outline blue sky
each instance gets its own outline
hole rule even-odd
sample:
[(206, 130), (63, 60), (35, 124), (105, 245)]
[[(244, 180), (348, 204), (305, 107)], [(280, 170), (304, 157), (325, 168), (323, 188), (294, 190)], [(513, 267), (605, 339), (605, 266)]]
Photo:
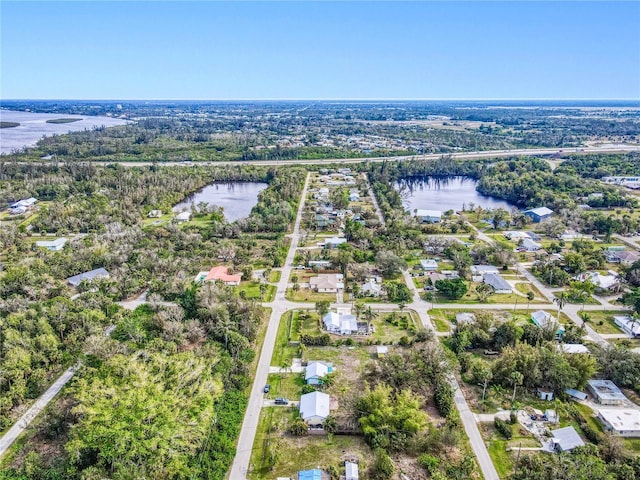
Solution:
[(392, 99), (513, 98), (574, 99), (640, 99), (640, 2), (352, 2), (122, 2), (17, 2), (1, 0), (1, 98), (98, 99)]

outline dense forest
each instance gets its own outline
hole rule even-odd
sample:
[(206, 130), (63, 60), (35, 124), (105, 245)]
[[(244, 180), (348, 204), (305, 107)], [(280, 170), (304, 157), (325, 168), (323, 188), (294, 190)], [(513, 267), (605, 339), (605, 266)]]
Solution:
[[(223, 478), (235, 453), (235, 443), (244, 413), (257, 335), (266, 318), (257, 298), (245, 298), (229, 287), (193, 285), (194, 274), (225, 259), (239, 271), (251, 272), (251, 265), (261, 262), (267, 267), (281, 265), (287, 249), (282, 235), (294, 218), (305, 176), (296, 168), (284, 169), (245, 167), (146, 168), (98, 167), (86, 164), (48, 165), (0, 163), (0, 197), (6, 202), (29, 196), (39, 197), (39, 207), (27, 218), (16, 217), (4, 222), (0, 235), (2, 273), (0, 283), (0, 430), (10, 426), (23, 408), (34, 400), (64, 368), (78, 364), (79, 371), (65, 393), (49, 407), (13, 467), (0, 473), (0, 478), (22, 479), (151, 478)], [(193, 225), (149, 222), (146, 213), (155, 208), (167, 212), (173, 204), (212, 181), (261, 181), (267, 183), (249, 217), (229, 224), (217, 209), (196, 205)], [(72, 239), (60, 252), (37, 249), (31, 237), (46, 232)], [(74, 292), (64, 278), (99, 267), (107, 268), (111, 276), (82, 284)], [(147, 290), (149, 304), (130, 312), (116, 303)]]

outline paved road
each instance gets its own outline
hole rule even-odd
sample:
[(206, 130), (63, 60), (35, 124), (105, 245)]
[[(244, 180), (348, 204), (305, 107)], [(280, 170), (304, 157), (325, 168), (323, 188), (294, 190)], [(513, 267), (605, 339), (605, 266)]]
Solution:
[[(460, 415), (464, 428), (485, 480), (499, 480), (498, 474), (493, 464), (483, 439), (478, 428), (475, 415), (471, 410), (455, 377), (451, 374), (450, 379), (451, 384), (454, 389), (454, 401)], [(436, 333), (427, 311), (434, 306), (422, 299), (408, 271), (403, 272), (405, 282), (413, 292), (413, 302), (407, 306), (417, 312), (425, 328), (429, 329)]]
[(17, 438), (21, 435), (31, 422), (48, 404), (72, 378), (78, 369), (78, 365), (74, 365), (65, 371), (49, 388), (45, 393), (41, 395), (31, 407), (27, 411), (5, 434), (0, 440), (0, 456), (1, 458)]
[[(285, 294), (292, 268), (292, 264), (300, 237), (300, 224), (309, 182), (308, 173), (301, 197), (293, 232), (290, 236), (291, 243), (278, 285), (274, 302), (262, 304), (272, 308), (272, 312), (263, 344), (256, 373), (247, 408), (240, 433), (236, 450), (236, 454), (229, 475), (230, 480), (246, 480), (251, 454), (259, 420), (260, 410), (264, 401), (263, 387), (267, 382), (270, 364), (274, 349), (278, 327), (281, 317), (291, 307), (291, 302), (286, 301)], [(305, 304), (305, 308), (309, 308), (310, 304)]]
[[(222, 165), (236, 165), (240, 164), (273, 166), (274, 165), (313, 165), (338, 163), (343, 164), (350, 164), (366, 162), (378, 162), (412, 160), (437, 160), (444, 156), (456, 159), (471, 160), (487, 158), (518, 156), (544, 156), (568, 154), (615, 153), (622, 153), (636, 151), (640, 151), (640, 145), (624, 144), (609, 145), (568, 149), (548, 148), (539, 148), (504, 150), (497, 150), (473, 152), (465, 152), (442, 154), (413, 155), (382, 157), (337, 158), (308, 160), (256, 161), (202, 162), (91, 162), (97, 165), (105, 165), (117, 163), (125, 167), (132, 167), (156, 165), (175, 166), (191, 166), (199, 164)], [(64, 162), (57, 162), (57, 164), (64, 164)]]

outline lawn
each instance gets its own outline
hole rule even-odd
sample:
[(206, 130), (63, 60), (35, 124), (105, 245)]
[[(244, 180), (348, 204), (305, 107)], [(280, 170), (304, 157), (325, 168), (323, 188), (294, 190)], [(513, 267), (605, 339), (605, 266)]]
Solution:
[(268, 302), (272, 301), (276, 291), (276, 287), (273, 285), (264, 284), (266, 289), (263, 296), (261, 295), (260, 288), (260, 282), (256, 281), (248, 281), (244, 282), (241, 282), (240, 286), (236, 289), (237, 296), (243, 296), (248, 299), (255, 299), (260, 300), (264, 302)]
[(613, 315), (626, 315), (630, 312), (620, 311), (588, 311), (587, 314), (589, 318), (587, 325), (591, 326), (596, 332), (603, 334), (619, 334), (624, 333), (615, 323), (613, 319)]
[[(339, 469), (343, 466), (345, 459), (354, 458), (359, 459), (361, 475), (367, 465), (367, 461), (373, 456), (371, 449), (366, 445), (361, 437), (351, 436), (314, 436), (294, 437), (286, 434), (288, 424), (298, 416), (297, 409), (279, 408), (274, 407), (262, 409), (251, 458), (249, 479), (270, 479), (278, 477), (295, 478), (297, 472), (301, 470), (319, 468), (326, 470), (329, 466), (333, 465)], [(273, 467), (269, 468), (266, 456), (267, 451), (276, 452), (276, 461)]]
[[(525, 430), (518, 425), (520, 424), (511, 425), (513, 435), (511, 440), (507, 440), (496, 431), (492, 423), (482, 423), (480, 426), (481, 432), (488, 446), (489, 454), (500, 477), (501, 478), (508, 478), (513, 471), (514, 465), (518, 447), (527, 448), (535, 448), (540, 447), (540, 443), (530, 434), (524, 434)], [(515, 449), (511, 451), (506, 451), (509, 447)]]
[(280, 270), (272, 270), (270, 273), (268, 281), (272, 283), (277, 283), (280, 281), (282, 273)]
[(289, 344), (289, 333), (292, 328), (292, 321), (296, 321), (297, 312), (287, 312), (281, 317), (275, 343), (273, 356), (271, 361), (271, 365), (276, 366), (280, 366), (286, 363), (290, 365), (293, 358), (299, 355), (299, 346), (296, 344)]
[(292, 289), (287, 289), (286, 294), (286, 299), (295, 302), (314, 302), (312, 303), (323, 301), (336, 302), (336, 294), (326, 293), (321, 293), (315, 292), (309, 289), (304, 289), (300, 288), (297, 292)]

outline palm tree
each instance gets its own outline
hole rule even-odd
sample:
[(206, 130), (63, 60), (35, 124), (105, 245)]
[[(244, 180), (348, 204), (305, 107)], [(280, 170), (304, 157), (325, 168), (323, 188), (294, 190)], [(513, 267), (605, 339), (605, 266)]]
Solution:
[(513, 371), (510, 376), (510, 379), (513, 385), (513, 393), (511, 401), (512, 405), (515, 400), (516, 390), (517, 386), (522, 384), (524, 378), (522, 374), (517, 371)]
[(529, 312), (530, 304), (530, 303), (535, 297), (533, 291), (529, 290), (526, 295), (528, 303), (527, 304), (527, 313)]
[(590, 317), (588, 313), (587, 313), (583, 310), (578, 314), (579, 316), (582, 320), (581, 331), (584, 333), (585, 328), (587, 323), (590, 321)]
[(370, 324), (372, 320), (378, 317), (378, 313), (371, 308), (371, 306), (368, 306), (364, 312), (365, 319), (367, 320), (367, 330), (370, 331)]
[(567, 301), (567, 297), (565, 292), (563, 291), (556, 297), (553, 300), (554, 303), (557, 303), (558, 307), (558, 311), (557, 320), (559, 324), (560, 322), (560, 313), (564, 306), (566, 305)]
[(362, 314), (365, 309), (364, 304), (361, 302), (356, 302), (354, 306), (355, 313), (356, 315), (356, 319), (359, 319), (361, 314)]

